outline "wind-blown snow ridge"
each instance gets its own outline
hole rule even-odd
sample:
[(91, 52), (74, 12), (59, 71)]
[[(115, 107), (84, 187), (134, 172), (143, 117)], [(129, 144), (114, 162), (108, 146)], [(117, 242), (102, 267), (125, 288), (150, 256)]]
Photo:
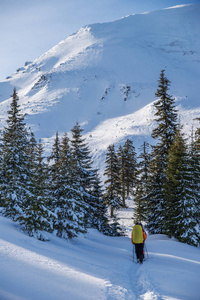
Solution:
[[(35, 61), (36, 64), (46, 71), (51, 71), (49, 70), (58, 71), (69, 71), (74, 69), (78, 69), (88, 65), (88, 62), (92, 60), (94, 64), (94, 60), (98, 57), (98, 51), (95, 51), (95, 56), (89, 59), (88, 56), (92, 55), (92, 49), (89, 48), (96, 45), (97, 49), (101, 49), (101, 41), (94, 38), (91, 32), (91, 28), (87, 26), (80, 29), (76, 34), (72, 35), (65, 40), (61, 41), (58, 45), (54, 46), (53, 48), (37, 59)], [(66, 65), (64, 68), (64, 63)]]
[(51, 141), (57, 131), (60, 133), (69, 132), (77, 121), (83, 125), (86, 135), (91, 143), (91, 148), (97, 160), (97, 165), (101, 166), (106, 147), (110, 143), (122, 143), (128, 136), (138, 147), (146, 139), (150, 141), (150, 135), (153, 124), (154, 112), (152, 106), (161, 69), (165, 69), (167, 78), (171, 81), (170, 93), (175, 97), (181, 118), (184, 122), (184, 130), (189, 135), (193, 122), (195, 127), (198, 123), (192, 120), (199, 116), (199, 103), (198, 92), (200, 73), (200, 5), (183, 5), (143, 14), (132, 15), (110, 23), (94, 24), (83, 27), (76, 33), (70, 36), (32, 62), (28, 62), (14, 74), (0, 83), (0, 126), (4, 127), (9, 105), (9, 98), (15, 86), (19, 94), (22, 111), (27, 114), (26, 121), (35, 133), (37, 138), (41, 138), (45, 141)]

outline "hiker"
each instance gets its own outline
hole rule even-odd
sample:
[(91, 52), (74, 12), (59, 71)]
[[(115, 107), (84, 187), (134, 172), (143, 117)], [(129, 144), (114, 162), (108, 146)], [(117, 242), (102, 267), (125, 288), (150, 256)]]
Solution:
[(135, 245), (135, 249), (137, 260), (137, 262), (143, 263), (144, 255), (144, 242), (147, 238), (147, 235), (145, 231), (142, 226), (142, 224), (137, 222), (133, 227), (131, 240), (133, 245)]

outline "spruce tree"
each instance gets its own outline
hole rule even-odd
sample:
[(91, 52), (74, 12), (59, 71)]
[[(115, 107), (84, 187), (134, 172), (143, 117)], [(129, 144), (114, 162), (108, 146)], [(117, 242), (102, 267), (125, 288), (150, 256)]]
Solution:
[(106, 166), (104, 174), (107, 178), (105, 181), (105, 185), (106, 185), (104, 197), (107, 204), (110, 206), (111, 210), (111, 215), (110, 213), (111, 219), (114, 215), (114, 209), (118, 209), (122, 206), (121, 193), (121, 187), (119, 175), (119, 168), (117, 156), (115, 151), (115, 147), (114, 144), (109, 146), (106, 155)]
[(58, 175), (60, 179), (60, 198), (57, 204), (55, 212), (56, 214), (55, 227), (57, 231), (57, 235), (60, 237), (70, 239), (74, 237), (78, 236), (79, 233), (85, 233), (84, 214), (84, 210), (82, 204), (81, 198), (81, 194), (79, 188), (72, 180), (72, 173), (73, 175), (72, 166), (72, 162), (71, 158), (72, 152), (69, 143), (69, 139), (67, 135), (68, 134), (64, 134), (60, 144), (59, 172)]
[[(48, 177), (49, 179), (48, 170), (49, 172), (48, 167), (44, 153), (44, 147), (41, 141), (40, 139), (38, 144), (37, 142), (35, 153), (36, 157), (35, 174), (36, 174), (34, 178), (35, 180), (35, 193), (40, 202), (42, 199), (42, 205), (44, 205), (46, 209), (47, 208), (49, 212), (50, 218), (52, 218), (52, 214), (51, 210), (49, 210), (51, 207), (50, 203), (51, 195), (50, 197), (51, 191), (51, 186), (50, 188)], [(49, 229), (50, 231), (53, 229), (51, 224)]]
[(81, 201), (80, 206), (81, 204), (85, 211), (84, 221), (85, 219), (85, 226), (88, 227), (92, 226), (92, 221), (94, 209), (94, 203), (95, 199), (91, 195), (90, 191), (92, 187), (92, 181), (94, 177), (94, 171), (92, 168), (93, 163), (90, 152), (89, 147), (82, 135), (83, 130), (79, 124), (80, 123), (76, 123), (74, 127), (71, 129), (72, 135), (71, 141), (72, 155), (72, 165), (73, 171), (72, 169), (73, 184), (76, 184), (76, 190), (78, 189), (81, 195), (81, 199), (78, 200)]
[(175, 99), (170, 95), (168, 93), (170, 82), (165, 76), (164, 71), (166, 70), (162, 70), (160, 76), (158, 88), (155, 96), (160, 98), (154, 104), (156, 111), (155, 115), (156, 119), (155, 119), (158, 124), (158, 126), (153, 130), (152, 135), (153, 138), (158, 140), (158, 144), (156, 145), (154, 149), (160, 148), (160, 152), (162, 146), (162, 155), (164, 159), (162, 164), (166, 165), (166, 158), (168, 155), (169, 148), (170, 148), (173, 141), (177, 126), (177, 110), (175, 107)]
[(29, 181), (29, 192), (28, 199), (26, 207), (24, 207), (24, 211), (23, 215), (19, 217), (20, 224), (22, 225), (23, 230), (27, 232), (30, 236), (34, 236), (43, 241), (48, 240), (45, 234), (45, 231), (50, 231), (51, 226), (50, 225), (50, 220), (51, 212), (47, 208), (47, 200), (45, 170), (45, 166), (43, 163), (43, 151), (41, 143), (38, 145), (33, 133), (31, 133), (31, 137), (29, 142), (28, 151), (28, 164), (30, 176)]
[(125, 154), (123, 150), (122, 146), (120, 146), (118, 151), (117, 154), (119, 166), (119, 176), (121, 187), (121, 194), (123, 206), (124, 208), (126, 205), (125, 201), (126, 197), (126, 191), (127, 181), (125, 181), (125, 173), (127, 173), (127, 168), (125, 171)]
[(94, 211), (93, 212), (92, 227), (97, 229), (101, 232), (107, 235), (110, 235), (112, 231), (111, 227), (110, 227), (108, 218), (107, 213), (107, 206), (104, 200), (103, 193), (103, 192), (100, 179), (97, 170), (95, 170), (94, 173), (95, 174), (94, 177), (92, 185), (91, 195), (93, 198), (94, 199), (93, 204)]
[(197, 129), (194, 136), (192, 132), (192, 134), (190, 146), (189, 150), (189, 168), (191, 175), (191, 180), (193, 200), (193, 215), (195, 220), (195, 224), (196, 236), (193, 236), (194, 243), (197, 247), (198, 246), (200, 245), (200, 131), (198, 127)]
[(119, 172), (121, 188), (121, 195), (123, 203), (123, 207), (127, 206), (126, 205), (125, 201), (129, 196), (131, 193), (133, 196), (133, 190), (135, 189), (136, 185), (136, 173), (137, 165), (135, 147), (134, 148), (133, 143), (131, 140), (127, 139), (124, 145), (119, 147), (117, 154), (119, 167)]
[(2, 140), (2, 133), (0, 130), (0, 207), (3, 207), (5, 203), (4, 202), (2, 195), (3, 189), (3, 182), (4, 178), (3, 175), (4, 177), (3, 168), (3, 156), (2, 149), (3, 145)]
[(120, 236), (124, 235), (124, 232), (119, 222), (119, 218), (115, 215), (114, 214), (110, 224), (110, 228), (111, 228), (108, 235), (113, 236)]
[(133, 142), (129, 139), (128, 138), (123, 146), (124, 160), (124, 176), (125, 182), (126, 198), (128, 198), (130, 194), (134, 195), (134, 190), (136, 186), (137, 176), (137, 161), (135, 147), (133, 146)]
[(76, 162), (77, 173), (77, 177), (76, 180), (79, 180), (80, 184), (85, 191), (89, 191), (91, 187), (91, 184), (94, 173), (92, 167), (93, 162), (91, 156), (90, 152), (89, 147), (82, 135), (83, 130), (79, 124), (80, 123), (76, 123), (76, 125), (71, 129), (72, 135), (71, 141), (72, 153), (73, 158)]
[(56, 135), (53, 146), (52, 145), (52, 150), (51, 154), (48, 158), (48, 174), (49, 172), (48, 180), (49, 182), (48, 183), (50, 188), (49, 203), (48, 207), (51, 211), (55, 212), (56, 207), (59, 206), (60, 196), (61, 191), (60, 190), (61, 183), (60, 180), (59, 172), (60, 156), (60, 142), (58, 133), (57, 131)]
[(2, 166), (3, 172), (2, 195), (2, 202), (4, 207), (3, 214), (4, 215), (16, 221), (20, 217), (23, 215), (29, 196), (29, 181), (30, 177), (28, 165), (28, 157), (27, 153), (28, 143), (28, 136), (26, 128), (24, 121), (24, 117), (21, 111), (19, 103), (19, 99), (16, 90), (14, 88), (10, 109), (8, 112), (7, 126), (3, 129), (2, 148)]
[(165, 204), (165, 222), (166, 232), (169, 236), (173, 236), (179, 240), (179, 241), (186, 242), (190, 244), (195, 244), (195, 238), (196, 234), (195, 225), (196, 225), (194, 215), (194, 201), (193, 178), (193, 174), (191, 174), (191, 167), (190, 160), (188, 155), (187, 148), (183, 135), (180, 129), (177, 129), (175, 137), (169, 151), (169, 156), (168, 163), (166, 169), (166, 175), (165, 192), (167, 200)]
[(157, 142), (156, 146), (152, 146), (151, 158), (150, 171), (150, 179), (151, 191), (148, 197), (150, 212), (148, 218), (148, 228), (151, 233), (164, 233), (165, 231), (164, 218), (165, 204), (164, 187), (163, 187), (166, 177), (164, 170), (166, 169), (168, 158), (168, 153), (174, 138), (176, 132), (177, 126), (177, 110), (175, 109), (174, 98), (168, 94), (168, 90), (170, 85), (170, 81), (165, 77), (164, 70), (162, 70), (160, 76), (159, 83), (157, 91), (155, 95), (160, 98), (153, 104), (156, 110), (155, 116), (158, 126), (152, 131), (152, 136)]
[(140, 154), (138, 158), (139, 162), (138, 161), (137, 176), (137, 180), (136, 187), (134, 203), (135, 202), (134, 216), (134, 220), (137, 222), (146, 222), (146, 221), (148, 217), (149, 204), (147, 199), (149, 192), (150, 194), (149, 179), (149, 169), (150, 163), (149, 144), (145, 141), (142, 146), (140, 148)]

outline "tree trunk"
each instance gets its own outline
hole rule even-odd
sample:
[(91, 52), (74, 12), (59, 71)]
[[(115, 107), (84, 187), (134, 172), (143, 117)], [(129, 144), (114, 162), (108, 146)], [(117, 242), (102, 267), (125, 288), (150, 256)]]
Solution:
[(111, 213), (110, 217), (112, 218), (114, 215), (114, 209), (112, 205), (111, 208)]

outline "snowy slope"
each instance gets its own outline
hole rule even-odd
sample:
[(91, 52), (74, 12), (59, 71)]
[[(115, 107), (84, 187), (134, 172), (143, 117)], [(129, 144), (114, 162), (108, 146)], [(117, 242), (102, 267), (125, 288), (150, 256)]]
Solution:
[(184, 5), (158, 11), (129, 16), (114, 22), (86, 26), (64, 40), (40, 57), (31, 62), (26, 62), (24, 67), (19, 68), (16, 73), (0, 83), (0, 115), (1, 127), (5, 126), (6, 113), (9, 107), (9, 98), (15, 86), (19, 94), (22, 109), (27, 115), (26, 120), (38, 138), (42, 138), (48, 149), (56, 132), (62, 133), (71, 129), (77, 120), (81, 123), (91, 144), (91, 148), (96, 160), (96, 164), (100, 167), (106, 147), (112, 143), (122, 143), (127, 137), (134, 140), (136, 147), (141, 145), (144, 141), (149, 139), (153, 124), (152, 120), (154, 113), (152, 104), (155, 99), (155, 94), (161, 69), (166, 69), (166, 75), (171, 82), (170, 93), (175, 97), (185, 131), (189, 133), (193, 122), (195, 127), (198, 123), (192, 120), (200, 114), (199, 94), (200, 62), (200, 4), (194, 5)]
[(120, 212), (121, 218), (125, 217), (123, 222), (127, 230), (127, 237), (107, 237), (92, 229), (86, 236), (82, 236), (70, 242), (49, 234), (51, 242), (42, 242), (21, 233), (17, 224), (0, 216), (0, 263), (1, 267), (0, 278), (0, 300), (64, 300), (68, 299), (73, 300), (142, 300), (199, 300), (200, 288), (199, 284), (200, 272), (200, 249), (168, 239), (165, 235), (148, 236), (147, 242), (148, 256), (146, 261), (141, 266), (133, 262), (132, 247), (130, 236), (132, 209)]

